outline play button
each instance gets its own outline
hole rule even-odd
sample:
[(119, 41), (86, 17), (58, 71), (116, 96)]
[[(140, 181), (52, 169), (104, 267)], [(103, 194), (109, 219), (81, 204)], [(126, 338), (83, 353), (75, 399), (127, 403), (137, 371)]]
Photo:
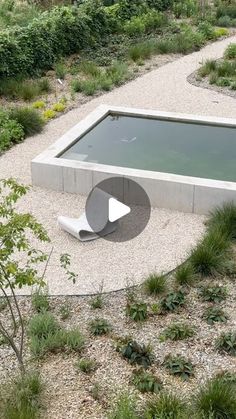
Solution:
[(110, 222), (114, 222), (120, 219), (126, 215), (130, 213), (131, 209), (126, 205), (114, 198), (109, 198), (109, 205), (108, 214), (108, 218)]
[(141, 233), (145, 229), (150, 217), (151, 207), (149, 198), (146, 192), (138, 183), (131, 179), (120, 176), (121, 177), (111, 177), (100, 182), (92, 189), (87, 199), (85, 209), (86, 219), (92, 230), (101, 237), (109, 241), (116, 242), (124, 242), (133, 239)]

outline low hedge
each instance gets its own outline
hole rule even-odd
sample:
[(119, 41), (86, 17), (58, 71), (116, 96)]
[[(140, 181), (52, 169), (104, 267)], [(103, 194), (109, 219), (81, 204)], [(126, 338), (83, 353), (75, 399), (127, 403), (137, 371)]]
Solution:
[(0, 77), (14, 77), (20, 74), (34, 75), (37, 70), (49, 69), (59, 57), (74, 53), (89, 45), (93, 44), (103, 36), (109, 32), (109, 17), (99, 0), (92, 0), (78, 7), (56, 7), (49, 11), (43, 12), (39, 18), (35, 19), (26, 27), (12, 29), (6, 32), (0, 32)]

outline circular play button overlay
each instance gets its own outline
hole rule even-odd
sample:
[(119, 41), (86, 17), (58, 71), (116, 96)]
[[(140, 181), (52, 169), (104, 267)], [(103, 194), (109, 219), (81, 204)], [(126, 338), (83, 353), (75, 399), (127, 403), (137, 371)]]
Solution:
[(124, 242), (132, 239), (136, 237), (145, 229), (150, 217), (151, 207), (149, 198), (145, 190), (136, 182), (128, 178), (120, 177), (112, 177), (102, 181), (95, 186), (90, 193), (87, 199), (85, 208), (87, 221), (93, 232), (109, 241), (116, 242)]

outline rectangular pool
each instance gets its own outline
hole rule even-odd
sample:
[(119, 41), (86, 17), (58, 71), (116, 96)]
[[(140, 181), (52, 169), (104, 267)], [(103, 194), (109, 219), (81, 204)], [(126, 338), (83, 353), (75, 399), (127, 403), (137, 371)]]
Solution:
[[(134, 180), (142, 186), (148, 194), (153, 207), (164, 207), (181, 211), (205, 214), (214, 207), (230, 200), (236, 201), (236, 119), (231, 119), (178, 114), (142, 109), (124, 108), (102, 105), (81, 121), (47, 149), (32, 161), (32, 182), (36, 185), (56, 190), (87, 195), (96, 184), (109, 177), (119, 176)], [(127, 191), (124, 186), (120, 197), (125, 203), (127, 196)]]
[(146, 118), (115, 114), (111, 113), (60, 155), (62, 159), (77, 160), (108, 165), (183, 175), (236, 182), (236, 127), (210, 126), (206, 124), (198, 124)]

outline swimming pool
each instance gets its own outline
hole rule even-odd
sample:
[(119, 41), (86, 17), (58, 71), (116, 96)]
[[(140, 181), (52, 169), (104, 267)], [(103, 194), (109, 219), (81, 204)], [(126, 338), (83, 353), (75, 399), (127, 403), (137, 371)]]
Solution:
[[(67, 192), (87, 194), (100, 181), (108, 177), (119, 175), (136, 181), (145, 188), (153, 206), (166, 207), (187, 212), (206, 213), (214, 206), (220, 204), (225, 200), (236, 200), (236, 120), (194, 116), (126, 108), (109, 107), (104, 105), (98, 108), (39, 156), (32, 161), (32, 176), (33, 184)], [(125, 196), (128, 192), (124, 189), (121, 193), (121, 199), (125, 200)]]

